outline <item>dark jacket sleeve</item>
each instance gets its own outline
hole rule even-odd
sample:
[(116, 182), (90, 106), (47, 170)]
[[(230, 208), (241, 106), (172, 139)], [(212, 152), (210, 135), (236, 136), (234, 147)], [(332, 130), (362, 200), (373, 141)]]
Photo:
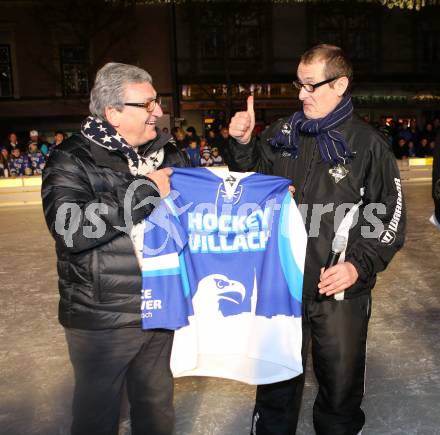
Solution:
[(72, 153), (57, 149), (52, 154), (43, 172), (42, 193), (43, 207), (46, 221), (51, 233), (59, 247), (73, 253), (78, 253), (104, 244), (123, 233), (129, 232), (132, 225), (140, 222), (145, 216), (149, 215), (160, 200), (159, 190), (153, 181), (141, 176), (135, 177), (128, 173), (117, 173), (113, 192), (95, 192), (83, 162)]
[[(347, 248), (346, 259), (355, 266), (359, 274), (359, 279), (369, 281), (379, 272), (385, 269), (395, 254), (403, 245), (405, 237), (406, 215), (399, 172), (395, 158), (388, 146), (380, 137), (376, 137), (377, 144), (372, 149), (366, 172), (365, 189), (361, 211), (359, 215), (359, 223), (363, 231), (357, 239), (351, 242)], [(370, 233), (371, 228), (377, 228), (376, 232)]]
[(273, 167), (274, 153), (271, 148), (267, 143), (269, 139), (271, 139), (281, 127), (283, 120), (278, 120), (265, 130), (261, 135), (253, 136), (251, 140), (248, 144), (242, 145), (232, 138), (230, 140), (229, 147), (232, 158), (234, 162), (234, 166), (238, 168), (242, 171), (254, 171), (270, 175), (273, 174)]

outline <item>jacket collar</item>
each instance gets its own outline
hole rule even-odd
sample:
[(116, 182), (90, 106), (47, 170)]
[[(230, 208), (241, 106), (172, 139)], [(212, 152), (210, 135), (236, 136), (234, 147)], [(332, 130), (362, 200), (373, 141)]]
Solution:
[(156, 127), (156, 134), (157, 132), (156, 138), (139, 147), (139, 154), (145, 157), (152, 152), (156, 151), (162, 148), (169, 142), (174, 141), (173, 136), (167, 133), (163, 133), (160, 129)]

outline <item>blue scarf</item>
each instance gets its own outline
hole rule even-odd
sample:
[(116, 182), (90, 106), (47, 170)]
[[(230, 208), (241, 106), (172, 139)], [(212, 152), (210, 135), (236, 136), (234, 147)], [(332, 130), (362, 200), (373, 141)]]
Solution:
[(353, 111), (353, 107), (350, 96), (346, 96), (333, 111), (323, 118), (315, 119), (310, 119), (306, 118), (303, 110), (294, 113), (288, 121), (282, 125), (281, 129), (269, 142), (273, 148), (287, 154), (295, 160), (298, 156), (299, 137), (301, 133), (311, 136), (316, 137), (321, 157), (324, 162), (331, 163), (335, 165), (349, 163), (353, 155), (344, 137), (335, 128), (351, 117)]

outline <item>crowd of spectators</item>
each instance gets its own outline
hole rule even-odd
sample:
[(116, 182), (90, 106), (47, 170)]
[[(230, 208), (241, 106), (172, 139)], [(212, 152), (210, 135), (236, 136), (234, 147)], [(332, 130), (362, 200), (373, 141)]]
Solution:
[(437, 117), (426, 123), (423, 128), (418, 126), (416, 119), (406, 120), (398, 122), (392, 120), (388, 121), (384, 118), (377, 127), (387, 138), (392, 146), (395, 155), (397, 159), (405, 159), (413, 157), (432, 157), (436, 146), (436, 136), (438, 143), (440, 136), (440, 118)]
[(45, 163), (51, 152), (55, 147), (62, 143), (65, 138), (65, 134), (61, 131), (57, 131), (54, 136), (54, 141), (50, 143), (40, 137), (37, 130), (31, 130), (29, 133), (29, 139), (27, 143), (19, 142), (15, 132), (9, 132), (7, 143), (1, 146), (0, 151), (0, 177), (9, 177), (41, 175), (45, 165)]
[(227, 127), (223, 127), (218, 130), (214, 128), (207, 130), (206, 136), (199, 136), (195, 128), (190, 126), (185, 130), (180, 127), (173, 128), (172, 133), (178, 147), (180, 149), (187, 153), (189, 159), (192, 167), (205, 167), (229, 165), (231, 170), (231, 162), (229, 150), (229, 132)]
[[(20, 176), (41, 175), (46, 161), (52, 150), (66, 138), (66, 134), (60, 130), (56, 132), (52, 143), (39, 136), (38, 131), (32, 129), (29, 133), (29, 139), (26, 144), (18, 142), (17, 135), (13, 132), (9, 133), (7, 143), (0, 146), (0, 177), (13, 177)], [(436, 144), (440, 142), (440, 116), (428, 121), (423, 128), (418, 126), (416, 119), (398, 121), (383, 119), (376, 126), (387, 138), (391, 145), (397, 159), (405, 159), (413, 157), (432, 157)], [(193, 167), (227, 166), (234, 171), (234, 166), (230, 156), (229, 147), (229, 135), (228, 128), (220, 125), (218, 129), (214, 127), (206, 131), (206, 136), (199, 135), (194, 127), (190, 126), (185, 129), (178, 127), (173, 128), (171, 132), (178, 148), (186, 152)]]

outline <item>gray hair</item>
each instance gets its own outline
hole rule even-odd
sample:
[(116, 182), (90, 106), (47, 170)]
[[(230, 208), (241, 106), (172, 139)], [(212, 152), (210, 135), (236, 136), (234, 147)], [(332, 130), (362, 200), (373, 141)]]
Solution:
[(124, 109), (124, 98), (125, 86), (129, 83), (152, 83), (152, 79), (149, 73), (137, 66), (120, 63), (111, 62), (104, 65), (97, 73), (93, 89), (91, 91), (89, 109), (92, 115), (106, 122), (105, 107), (112, 107), (120, 111)]

